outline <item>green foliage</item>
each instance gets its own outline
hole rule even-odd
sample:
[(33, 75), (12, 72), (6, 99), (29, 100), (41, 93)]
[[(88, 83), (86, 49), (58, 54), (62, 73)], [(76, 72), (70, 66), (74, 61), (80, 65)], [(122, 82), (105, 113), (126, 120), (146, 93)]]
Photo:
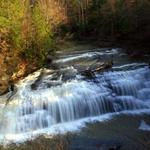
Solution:
[[(55, 13), (49, 11), (50, 1), (37, 0), (32, 5), (30, 0), (23, 1), (19, 0), (0, 0), (0, 32), (7, 31), (9, 32), (9, 40), (10, 38), (12, 48), (16, 54), (21, 54), (19, 55), (30, 61), (34, 59), (36, 64), (41, 66), (45, 59), (47, 54), (54, 54), (55, 47), (54, 36), (54, 31), (52, 25), (56, 23), (60, 27), (61, 29), (59, 30), (57, 30), (57, 26), (55, 27), (55, 31), (62, 32), (60, 31), (62, 29), (64, 32), (72, 32), (79, 37), (81, 36), (85, 37), (90, 34), (95, 35), (98, 37), (106, 38), (110, 36), (115, 38), (119, 35), (130, 35), (137, 32), (137, 30), (141, 32), (144, 28), (147, 29), (150, 24), (150, 4), (149, 0), (136, 0), (136, 2), (133, 6), (129, 7), (132, 1), (116, 0), (71, 0), (65, 1), (63, 0), (58, 2), (57, 0), (51, 1), (59, 4), (53, 6), (56, 6), (60, 8), (64, 7), (65, 12), (68, 18), (68, 22), (67, 26), (63, 26), (64, 24), (59, 21), (63, 15), (54, 20)], [(57, 16), (57, 9), (55, 9), (56, 14)], [(58, 5), (61, 3), (62, 1), (62, 5)], [(61, 35), (56, 33), (55, 35)]]
[(26, 35), (27, 37), (25, 40), (26, 45), (25, 43), (24, 51), (21, 52), (21, 55), (26, 58), (30, 60), (31, 61), (36, 58), (36, 62), (38, 66), (42, 66), (44, 62), (47, 55), (49, 54), (53, 55), (54, 53), (54, 49), (55, 49), (53, 36), (50, 25), (49, 24), (46, 20), (46, 19), (39, 4), (40, 3), (36, 3), (36, 5), (32, 8), (30, 10), (30, 17), (31, 15), (30, 22), (31, 22), (30, 27), (30, 33), (29, 33)]
[(0, 3), (0, 32), (6, 31), (9, 32), (9, 37), (11, 44), (12, 49), (18, 56), (27, 60), (31, 61), (35, 60), (34, 63), (36, 63), (40, 67), (43, 63), (45, 59), (47, 54), (53, 54), (55, 49), (53, 35), (51, 27), (45, 16), (39, 3), (39, 0), (32, 8), (29, 0), (22, 2), (24, 1), (18, 0), (1, 0)]
[(10, 32), (10, 38), (14, 49), (18, 49), (21, 48), (21, 42), (20, 44), (21, 38), (21, 22), (23, 15), (24, 11), (24, 7), (21, 1), (17, 0), (1, 0), (0, 5), (1, 6), (0, 11), (0, 27), (1, 31), (6, 30), (9, 32)]
[(53, 34), (50, 26), (48, 20), (47, 22), (45, 15), (44, 17), (44, 13), (43, 13), (39, 3), (37, 3), (33, 9), (32, 19), (33, 19), (35, 34), (34, 32), (35, 36), (35, 41), (37, 44), (37, 48), (38, 46), (37, 50), (39, 50), (38, 53), (40, 57), (40, 60), (43, 61), (45, 60), (45, 56), (51, 51), (52, 53), (54, 41), (53, 40)]
[[(74, 32), (78, 35), (84, 38), (83, 29), (85, 33), (94, 35), (96, 34), (97, 37), (105, 38), (106, 36), (107, 38), (112, 37), (117, 38), (119, 34), (119, 38), (125, 36), (133, 36), (133, 33), (137, 33), (137, 31), (139, 31), (144, 34), (145, 34), (147, 29), (149, 33), (148, 27), (150, 24), (150, 1), (148, 0), (131, 0), (127, 1), (121, 0), (94, 0), (90, 1), (89, 5), (84, 8), (84, 11), (80, 18), (75, 21), (74, 19), (72, 25), (73, 29), (73, 33)], [(76, 18), (77, 14), (81, 14), (81, 10), (77, 8), (76, 11), (74, 9), (73, 13)], [(80, 4), (76, 3), (76, 8), (80, 7), (80, 6), (82, 2), (82, 6), (86, 0), (82, 0), (81, 2), (80, 0)], [(85, 24), (80, 21), (84, 22), (86, 20)], [(81, 20), (81, 17), (83, 17), (83, 20)], [(145, 28), (144, 32), (142, 30)]]

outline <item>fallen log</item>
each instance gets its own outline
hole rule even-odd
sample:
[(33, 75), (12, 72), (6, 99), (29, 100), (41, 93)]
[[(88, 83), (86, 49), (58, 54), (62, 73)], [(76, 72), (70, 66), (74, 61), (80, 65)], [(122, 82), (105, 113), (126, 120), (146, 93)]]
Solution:
[(104, 71), (104, 70), (112, 68), (113, 64), (113, 61), (111, 60), (112, 61), (100, 63), (98, 67), (97, 65), (94, 69), (93, 66), (89, 66), (87, 69), (83, 70), (79, 73), (82, 73), (80, 74), (90, 79), (95, 78), (95, 73), (98, 72)]
[(113, 64), (113, 62), (111, 61), (103, 64), (97, 68), (92, 71), (96, 72), (103, 71), (103, 70), (112, 68)]

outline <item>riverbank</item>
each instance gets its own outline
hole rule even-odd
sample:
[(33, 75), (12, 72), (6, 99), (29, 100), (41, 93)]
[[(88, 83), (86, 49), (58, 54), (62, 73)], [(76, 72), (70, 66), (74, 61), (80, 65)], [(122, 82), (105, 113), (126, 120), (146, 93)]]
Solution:
[(149, 150), (150, 146), (149, 140), (150, 136), (150, 132), (148, 131), (144, 131), (139, 129), (142, 120), (143, 120), (148, 124), (150, 124), (150, 115), (147, 114), (143, 115), (133, 115), (121, 114), (123, 115), (118, 115), (114, 117), (110, 120), (107, 120), (103, 122), (88, 123), (87, 122), (86, 127), (82, 128), (80, 132), (76, 133), (69, 133), (65, 135), (61, 135), (55, 136), (53, 138), (50, 136), (44, 135), (46, 136), (41, 136), (33, 140), (20, 144), (16, 145), (17, 144), (12, 144), (5, 148), (1, 146), (0, 149), (3, 150), (57, 150), (136, 150)]

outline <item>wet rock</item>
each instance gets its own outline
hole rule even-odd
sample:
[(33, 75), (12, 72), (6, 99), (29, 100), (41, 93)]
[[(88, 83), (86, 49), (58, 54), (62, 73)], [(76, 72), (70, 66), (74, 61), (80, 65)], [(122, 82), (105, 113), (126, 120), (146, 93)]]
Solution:
[(45, 66), (46, 68), (55, 70), (60, 69), (60, 66), (56, 63), (54, 61), (52, 56), (50, 55), (48, 55), (45, 61)]
[(42, 70), (40, 74), (37, 79), (38, 80), (34, 80), (36, 81), (32, 84), (31, 85), (31, 89), (33, 90), (37, 90), (38, 87), (42, 81), (42, 79), (44, 75), (44, 70)]
[(14, 92), (15, 90), (15, 86), (13, 81), (11, 79), (9, 82), (9, 91), (10, 91)]
[(112, 140), (102, 140), (97, 138), (93, 138), (85, 137), (75, 136), (75, 138), (74, 136), (72, 140), (71, 138), (70, 150), (78, 150), (76, 149), (83, 150), (121, 150), (122, 146), (122, 144), (120, 142)]
[(53, 59), (51, 55), (48, 55), (46, 58), (46, 62), (44, 63), (48, 64), (51, 64), (53, 61)]
[(38, 85), (35, 83), (34, 82), (31, 86), (32, 91), (33, 90), (37, 90)]
[(93, 71), (88, 69), (86, 70), (82, 72), (81, 71), (81, 75), (82, 75), (88, 78), (89, 79), (95, 78), (95, 75)]
[(65, 81), (75, 78), (77, 73), (77, 70), (72, 67), (68, 68), (60, 69), (59, 72), (60, 76), (62, 76), (62, 81)]
[(62, 82), (60, 81), (50, 81), (46, 83), (48, 85), (46, 86), (50, 88), (51, 87), (62, 85)]
[(122, 146), (120, 145), (117, 145), (113, 146), (107, 149), (110, 150), (120, 150)]
[(33, 90), (37, 90), (40, 85), (46, 85), (44, 86), (51, 88), (49, 87), (61, 85), (62, 84), (60, 80), (60, 75), (58, 71), (50, 70), (42, 69), (40, 74), (33, 84), (31, 84), (31, 89)]
[(8, 96), (6, 100), (6, 104), (4, 105), (6, 105), (11, 101), (13, 96), (16, 94), (17, 90), (17, 88), (12, 80), (9, 81), (8, 90)]

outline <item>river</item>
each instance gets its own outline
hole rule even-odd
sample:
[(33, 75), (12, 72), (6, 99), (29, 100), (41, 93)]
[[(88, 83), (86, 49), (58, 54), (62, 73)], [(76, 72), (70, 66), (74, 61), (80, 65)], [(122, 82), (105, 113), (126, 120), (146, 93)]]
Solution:
[[(48, 69), (44, 68), (33, 73), (16, 84), (17, 90), (16, 94), (11, 99), (7, 106), (5, 104), (5, 98), (9, 93), (5, 96), (1, 96), (0, 111), (0, 139), (1, 143), (20, 142), (28, 140), (26, 139), (31, 139), (37, 136), (45, 133), (50, 135), (54, 135), (58, 133), (65, 133), (69, 131), (74, 132), (78, 132), (81, 128), (85, 126), (85, 122), (104, 121), (108, 119), (112, 119), (114, 116), (122, 113), (131, 114), (150, 114), (150, 71), (147, 60), (149, 56), (145, 55), (139, 59), (130, 58), (126, 53), (126, 51), (120, 48), (92, 48), (84, 50), (68, 51), (58, 52), (59, 57), (53, 62), (59, 66), (59, 72), (55, 69)], [(90, 66), (93, 67), (98, 66), (101, 62), (105, 62), (113, 59), (113, 67), (107, 70), (95, 73), (94, 78), (87, 78), (81, 74), (81, 71)], [(41, 72), (41, 70), (44, 70), (45, 74), (42, 79), (36, 90), (32, 90), (31, 86), (37, 79)]]

